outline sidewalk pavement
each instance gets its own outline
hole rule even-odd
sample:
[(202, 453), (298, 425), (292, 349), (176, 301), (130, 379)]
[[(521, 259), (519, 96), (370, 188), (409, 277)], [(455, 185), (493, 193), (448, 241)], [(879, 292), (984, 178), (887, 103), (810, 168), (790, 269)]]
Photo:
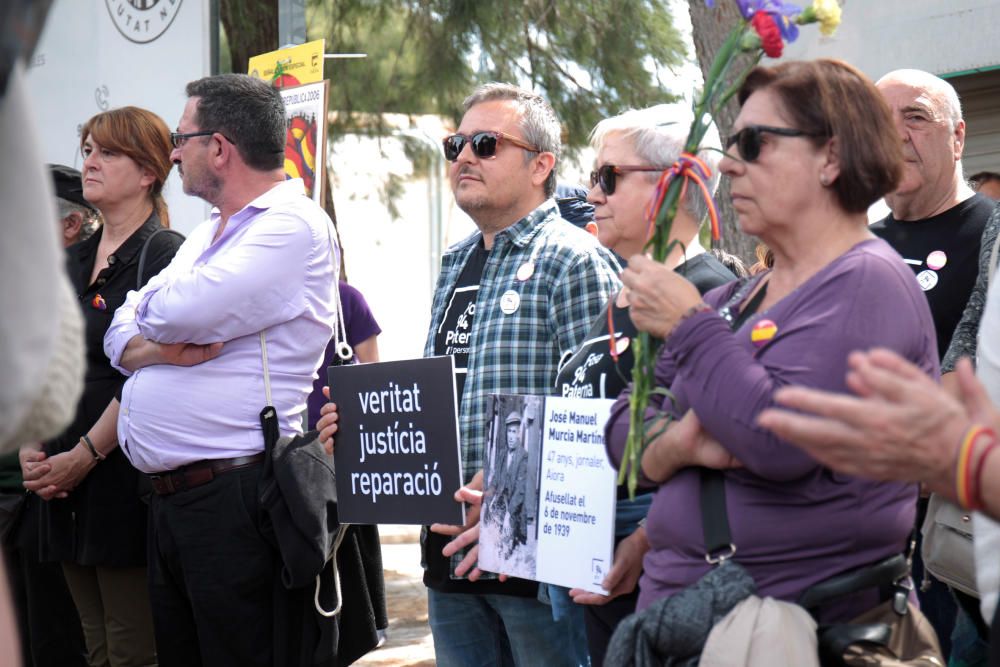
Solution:
[(433, 643), (428, 623), (426, 590), (422, 582), (423, 571), (420, 565), (419, 526), (380, 525), (379, 530), (381, 540), (389, 622), (386, 644), (370, 653), (354, 664), (366, 667), (400, 667), (404, 666), (427, 667), (435, 665)]

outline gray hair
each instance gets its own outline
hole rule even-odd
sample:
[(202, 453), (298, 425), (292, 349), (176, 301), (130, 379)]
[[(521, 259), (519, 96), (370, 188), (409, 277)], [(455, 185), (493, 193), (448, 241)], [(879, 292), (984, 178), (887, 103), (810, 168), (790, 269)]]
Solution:
[[(483, 103), (495, 101), (514, 101), (520, 113), (520, 129), (524, 135), (523, 139), (543, 151), (552, 153), (557, 159), (544, 185), (546, 197), (552, 197), (556, 188), (556, 172), (562, 149), (561, 126), (551, 105), (539, 95), (508, 83), (491, 82), (479, 86), (463, 101), (463, 107), (466, 112), (474, 106)], [(527, 153), (525, 161), (530, 161), (533, 157)]]
[(101, 223), (101, 218), (99, 213), (88, 207), (57, 197), (56, 200), (58, 207), (58, 219), (61, 221), (73, 213), (79, 213), (82, 218), (81, 228), (77, 242), (85, 240), (95, 233)]
[[(666, 169), (676, 162), (684, 148), (694, 117), (690, 108), (682, 104), (663, 104), (641, 109), (631, 109), (620, 114), (600, 121), (591, 132), (590, 143), (598, 152), (609, 135), (617, 135), (630, 142), (637, 155), (650, 166)], [(710, 193), (714, 195), (719, 182), (718, 164), (721, 158), (721, 145), (716, 127), (713, 123), (708, 128), (697, 155), (710, 169), (710, 179), (705, 183)], [(692, 184), (687, 189), (682, 206), (700, 224), (708, 214), (708, 206), (700, 190)], [(659, 178), (654, 174), (647, 174), (648, 178)]]
[(878, 80), (876, 87), (887, 81), (896, 81), (919, 88), (927, 92), (933, 99), (938, 111), (942, 111), (949, 124), (950, 130), (954, 131), (959, 122), (963, 120), (963, 114), (960, 99), (954, 87), (945, 80), (926, 71), (914, 69), (900, 69), (889, 72)]

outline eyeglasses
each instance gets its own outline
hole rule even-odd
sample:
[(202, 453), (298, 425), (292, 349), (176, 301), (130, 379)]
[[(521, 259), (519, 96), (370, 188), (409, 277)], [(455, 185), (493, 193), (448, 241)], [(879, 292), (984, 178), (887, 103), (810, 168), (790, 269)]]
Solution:
[(471, 143), (472, 152), (480, 159), (489, 159), (496, 156), (497, 149), (502, 140), (508, 142), (529, 152), (542, 152), (539, 148), (508, 134), (498, 131), (481, 131), (469, 136), (461, 134), (450, 135), (443, 140), (444, 154), (447, 161), (456, 161), (467, 143)]
[(659, 167), (647, 166), (620, 166), (607, 164), (600, 167), (595, 171), (592, 171), (590, 175), (590, 183), (592, 188), (599, 184), (607, 197), (614, 193), (616, 187), (617, 175), (622, 175), (631, 172), (661, 172), (664, 170)]
[(729, 137), (726, 142), (726, 150), (736, 144), (740, 158), (746, 162), (753, 162), (759, 157), (762, 145), (761, 134), (768, 133), (789, 137), (812, 136), (823, 136), (795, 129), (758, 125), (749, 125)]
[(220, 134), (231, 143), (235, 143), (227, 137), (221, 133), (213, 130), (202, 131), (189, 133), (171, 133), (170, 136), (172, 144), (174, 148), (179, 148), (184, 145), (189, 138), (204, 136), (211, 136), (215, 134)]

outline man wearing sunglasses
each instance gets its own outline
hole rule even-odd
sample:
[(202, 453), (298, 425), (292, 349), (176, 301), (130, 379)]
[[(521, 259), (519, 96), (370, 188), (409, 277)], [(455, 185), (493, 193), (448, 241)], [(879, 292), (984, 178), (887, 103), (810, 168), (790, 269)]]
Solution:
[[(983, 229), (996, 203), (973, 191), (963, 178), (962, 156), (966, 127), (957, 93), (949, 83), (929, 73), (917, 70), (898, 70), (886, 74), (876, 84), (892, 111), (903, 145), (904, 166), (903, 176), (897, 189), (884, 198), (892, 213), (872, 226), (871, 230), (890, 244), (912, 268), (928, 300), (935, 326), (939, 353), (943, 358), (941, 369), (946, 386), (958, 357), (957, 353), (945, 356), (977, 279)], [(946, 654), (956, 615), (955, 605), (944, 584), (932, 578), (930, 590), (920, 592), (922, 607), (936, 630)], [(976, 642), (974, 637), (954, 636), (953, 650), (961, 652)], [(962, 351), (975, 356), (974, 340), (979, 318), (977, 314), (973, 321), (961, 320), (971, 328), (972, 348)], [(918, 526), (923, 520), (928, 500), (921, 499), (917, 516)], [(918, 548), (915, 566), (914, 576), (919, 578), (922, 567)], [(975, 603), (970, 597), (965, 604), (976, 616)], [(973, 663), (974, 654), (952, 656)]]
[[(581, 342), (591, 322), (618, 287), (617, 263), (590, 235), (560, 218), (553, 196), (556, 182), (555, 167), (561, 147), (561, 127), (548, 103), (537, 95), (506, 84), (491, 83), (478, 88), (465, 102), (465, 113), (457, 133), (444, 139), (444, 155), (451, 163), (449, 175), (456, 201), (480, 230), (445, 252), (433, 302), (431, 325), (425, 349), (427, 355), (453, 354), (460, 402), (460, 428), (465, 479), (473, 485), (481, 480), (490, 394), (551, 394), (559, 358)], [(512, 579), (502, 582), (477, 570), (464, 577), (475, 561), (475, 547), (463, 561), (461, 552), (450, 559), (441, 553), (451, 538), (471, 526), (434, 526), (424, 539), (425, 582), (429, 590), (429, 614), (438, 665), (515, 664), (576, 665), (586, 660), (586, 647), (565, 616), (556, 622), (550, 607), (538, 601), (536, 582)], [(537, 528), (537, 521), (528, 523), (528, 534)]]

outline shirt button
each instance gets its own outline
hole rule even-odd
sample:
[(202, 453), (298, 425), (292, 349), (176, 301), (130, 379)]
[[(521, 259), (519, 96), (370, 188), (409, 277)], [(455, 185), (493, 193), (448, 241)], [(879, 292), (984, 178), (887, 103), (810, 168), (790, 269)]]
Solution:
[(98, 278), (97, 280), (97, 284), (99, 285), (103, 285), (107, 282), (106, 278)]
[(110, 254), (108, 258), (108, 262), (109, 266), (113, 266), (117, 261), (117, 257), (113, 254)]

